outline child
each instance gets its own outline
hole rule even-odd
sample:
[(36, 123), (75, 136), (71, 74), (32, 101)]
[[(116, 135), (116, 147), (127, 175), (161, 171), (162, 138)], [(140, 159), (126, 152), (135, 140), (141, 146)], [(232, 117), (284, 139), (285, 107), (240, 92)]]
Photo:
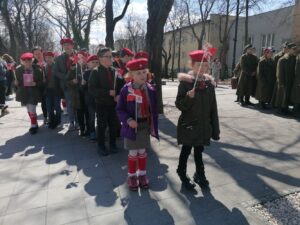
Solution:
[(48, 115), (48, 128), (53, 129), (55, 129), (61, 122), (61, 112), (60, 101), (62, 93), (62, 91), (60, 88), (59, 82), (58, 78), (54, 75), (54, 53), (52, 52), (45, 52), (44, 55), (45, 60), (46, 64), (44, 68), (44, 72), (46, 83), (45, 82), (46, 103)]
[(36, 109), (38, 102), (41, 102), (41, 95), (40, 88), (43, 84), (43, 76), (41, 68), (37, 65), (33, 65), (33, 53), (24, 53), (21, 57), (21, 61), (22, 65), (18, 66), (16, 69), (16, 79), (15, 84), (17, 87), (16, 97), (16, 101), (21, 102), (22, 106), (26, 106), (31, 122), (31, 127), (28, 131), (32, 134), (36, 134), (38, 129)]
[(82, 88), (84, 92), (85, 100), (85, 106), (88, 110), (89, 116), (89, 122), (90, 136), (90, 140), (92, 141), (96, 141), (95, 121), (96, 108), (95, 104), (95, 100), (93, 96), (88, 92), (88, 87), (87, 83), (89, 79), (91, 72), (95, 67), (96, 69), (99, 65), (99, 61), (97, 55), (92, 55), (88, 57), (87, 61), (87, 65), (88, 69), (84, 72), (83, 77), (82, 84)]
[[(129, 62), (126, 64), (133, 81), (126, 84), (121, 91), (117, 106), (117, 113), (120, 120), (122, 122), (121, 135), (124, 139), (124, 147), (129, 150), (128, 161), (128, 187), (135, 192), (139, 187), (144, 188), (149, 188), (149, 181), (146, 175), (146, 167), (147, 157), (146, 148), (150, 148), (150, 134), (158, 139), (159, 139), (158, 132), (158, 117), (156, 105), (156, 92), (153, 86), (147, 82), (148, 66), (148, 59), (137, 59)], [(138, 178), (137, 175), (137, 163), (138, 165)]]
[[(177, 97), (175, 102), (176, 106), (181, 112), (178, 122), (177, 133), (177, 140), (179, 145), (183, 145), (181, 150), (177, 172), (184, 186), (188, 189), (193, 189), (195, 185), (186, 174), (187, 162), (189, 156), (193, 147), (194, 149), (194, 158), (196, 167), (196, 171), (194, 175), (194, 181), (202, 188), (206, 188), (210, 185), (205, 176), (203, 160), (202, 159), (202, 153), (204, 149), (204, 145), (210, 145), (210, 139), (219, 140), (219, 134), (220, 134), (216, 99), (215, 94), (215, 84), (212, 77), (206, 74), (209, 69), (209, 62), (203, 50), (198, 50), (190, 52), (192, 70), (187, 74), (179, 74), (178, 78), (180, 82), (178, 89)], [(194, 84), (198, 74), (198, 78), (195, 87)], [(201, 66), (201, 61), (203, 62)]]

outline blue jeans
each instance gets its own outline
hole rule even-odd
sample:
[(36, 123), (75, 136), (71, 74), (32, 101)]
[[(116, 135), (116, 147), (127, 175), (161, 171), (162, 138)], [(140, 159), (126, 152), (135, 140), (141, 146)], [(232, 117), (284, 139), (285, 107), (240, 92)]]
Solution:
[(51, 89), (47, 89), (46, 92), (46, 105), (48, 113), (49, 122), (55, 122), (58, 124), (60, 124), (61, 120), (61, 111), (60, 102), (61, 98), (55, 93), (55, 90)]

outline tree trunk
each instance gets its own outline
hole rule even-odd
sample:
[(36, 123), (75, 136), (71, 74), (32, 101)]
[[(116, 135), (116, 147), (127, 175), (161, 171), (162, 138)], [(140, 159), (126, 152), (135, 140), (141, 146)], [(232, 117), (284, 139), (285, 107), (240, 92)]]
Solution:
[(157, 93), (158, 105), (158, 112), (163, 114), (163, 104), (162, 93), (161, 80), (162, 58), (162, 51), (163, 41), (164, 27), (170, 11), (175, 0), (163, 0), (165, 1), (157, 0), (148, 0), (148, 11), (149, 17), (147, 21), (146, 47), (146, 50), (149, 52), (151, 61), (150, 62), (150, 70), (154, 73)]
[(175, 58), (175, 50), (176, 42), (176, 38), (175, 34), (176, 36), (174, 29), (173, 31), (172, 38), (173, 40), (172, 45), (174, 45), (170, 48), (172, 48), (172, 55), (171, 70), (171, 77), (172, 81), (174, 81), (174, 77), (175, 71), (174, 72)]
[(246, 6), (245, 5), (246, 9), (246, 13), (245, 24), (245, 45), (247, 45), (249, 41), (248, 36), (248, 20), (249, 6), (249, 0), (246, 0), (246, 4), (245, 2)]
[(179, 72), (181, 69), (180, 60), (181, 62), (181, 43), (182, 33), (182, 29), (179, 28), (179, 37), (178, 52), (178, 66), (177, 64), (178, 68), (177, 71)]
[(233, 54), (232, 68), (232, 72), (235, 68), (236, 62), (236, 54), (237, 42), (238, 28), (239, 16), (240, 0), (237, 0), (236, 12), (235, 27), (234, 43)]

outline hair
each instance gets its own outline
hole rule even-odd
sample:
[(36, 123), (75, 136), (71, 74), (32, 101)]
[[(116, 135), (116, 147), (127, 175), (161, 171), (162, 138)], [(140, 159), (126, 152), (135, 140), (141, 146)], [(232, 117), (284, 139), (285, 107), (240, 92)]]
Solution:
[(43, 51), (42, 50), (42, 48), (40, 46), (36, 46), (32, 48), (32, 52), (33, 52), (37, 50)]
[(120, 52), (120, 57), (122, 58), (129, 55), (126, 51), (122, 50)]
[(103, 48), (98, 49), (97, 54), (98, 57), (100, 57), (104, 56), (104, 54), (110, 51), (111, 51), (111, 49), (107, 47), (103, 47)]
[(3, 60), (7, 62), (5, 63), (13, 63), (14, 61), (13, 57), (8, 54), (4, 54), (2, 57)]

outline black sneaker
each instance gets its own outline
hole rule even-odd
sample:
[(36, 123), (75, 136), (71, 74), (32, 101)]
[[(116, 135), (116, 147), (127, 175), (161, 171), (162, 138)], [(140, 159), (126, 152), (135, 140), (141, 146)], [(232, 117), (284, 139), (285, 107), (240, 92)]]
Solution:
[(195, 183), (197, 183), (200, 187), (204, 189), (209, 187), (209, 183), (207, 179), (206, 178), (204, 173), (200, 175), (196, 173), (195, 173), (193, 178)]
[(109, 154), (109, 152), (105, 146), (106, 145), (98, 145), (98, 154), (102, 155), (103, 156), (108, 156)]
[(37, 133), (38, 127), (32, 127), (29, 129), (29, 133), (33, 135)]

